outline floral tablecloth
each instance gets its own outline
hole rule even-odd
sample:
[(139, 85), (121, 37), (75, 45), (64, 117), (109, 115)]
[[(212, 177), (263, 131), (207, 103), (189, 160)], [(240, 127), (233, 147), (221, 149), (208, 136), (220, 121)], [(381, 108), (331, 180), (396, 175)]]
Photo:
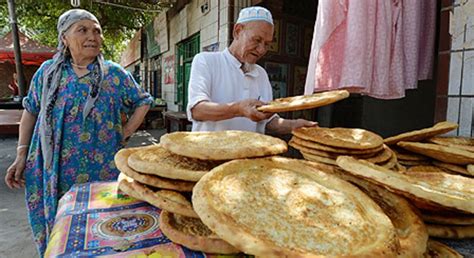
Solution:
[(114, 182), (106, 183), (92, 183), (76, 185), (60, 199), (56, 220), (46, 252), (44, 257), (76, 257), (80, 256), (123, 257), (232, 257), (223, 255), (208, 255), (204, 253), (190, 250), (180, 245), (172, 243), (168, 238), (161, 233), (159, 226), (160, 209), (121, 193), (118, 189), (118, 183)]

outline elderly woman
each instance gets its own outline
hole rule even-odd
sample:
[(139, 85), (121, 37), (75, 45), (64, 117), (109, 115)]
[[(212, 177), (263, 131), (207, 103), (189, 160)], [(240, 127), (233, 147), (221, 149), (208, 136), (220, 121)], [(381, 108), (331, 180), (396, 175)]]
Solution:
[[(114, 155), (123, 145), (123, 140), (130, 136), (140, 125), (152, 102), (150, 96), (139, 87), (131, 75), (117, 64), (110, 61), (105, 61), (100, 51), (103, 40), (100, 23), (94, 15), (82, 9), (72, 9), (61, 15), (57, 24), (59, 45), (57, 54), (41, 66), (33, 77), (29, 92), (23, 103), (25, 109), (21, 119), (19, 140), (16, 159), (8, 169), (5, 181), (10, 188), (20, 188), (26, 184), (26, 199), (33, 235), (41, 255), (44, 253), (53, 225), (59, 199), (73, 184), (86, 182), (115, 180), (119, 172), (114, 165)], [(126, 124), (122, 127), (121, 112), (132, 114)]]

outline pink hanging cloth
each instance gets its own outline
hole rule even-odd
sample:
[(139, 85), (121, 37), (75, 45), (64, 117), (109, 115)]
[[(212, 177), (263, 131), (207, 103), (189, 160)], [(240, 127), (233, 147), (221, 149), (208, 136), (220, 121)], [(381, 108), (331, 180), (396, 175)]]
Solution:
[(435, 1), (403, 0), (377, 1), (320, 0), (319, 3), (305, 88), (305, 94), (323, 91), (340, 89), (344, 88), (354, 93), (359, 93), (382, 99), (390, 99), (401, 98), (405, 96), (405, 89), (416, 88), (417, 80), (430, 78), (432, 69), (434, 45), (436, 6)]

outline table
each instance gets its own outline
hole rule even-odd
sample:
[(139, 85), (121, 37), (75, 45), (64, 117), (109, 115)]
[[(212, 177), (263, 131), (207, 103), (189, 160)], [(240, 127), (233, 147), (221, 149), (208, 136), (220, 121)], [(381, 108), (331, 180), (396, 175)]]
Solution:
[(167, 133), (171, 133), (171, 123), (175, 121), (178, 125), (178, 130), (181, 131), (186, 131), (187, 124), (191, 124), (187, 117), (186, 112), (185, 112), (166, 111), (168, 112), (164, 112), (165, 125), (166, 127)]
[(19, 126), (23, 110), (17, 109), (0, 109), (0, 135), (17, 135), (19, 132)]
[(147, 128), (156, 129), (163, 126), (164, 122), (164, 114), (166, 110), (166, 105), (156, 105), (152, 108), (150, 108), (145, 117), (144, 121), (146, 125), (145, 127)]
[[(223, 257), (216, 255), (212, 255), (194, 251), (170, 241), (159, 229), (159, 217), (162, 210), (146, 203), (123, 194), (119, 191), (117, 182), (102, 182), (100, 183), (90, 183), (75, 185), (60, 199), (55, 223), (46, 252), (44, 257), (88, 257), (92, 256), (111, 257), (207, 257)], [(224, 256), (229, 258), (234, 257), (244, 257), (240, 256)]]

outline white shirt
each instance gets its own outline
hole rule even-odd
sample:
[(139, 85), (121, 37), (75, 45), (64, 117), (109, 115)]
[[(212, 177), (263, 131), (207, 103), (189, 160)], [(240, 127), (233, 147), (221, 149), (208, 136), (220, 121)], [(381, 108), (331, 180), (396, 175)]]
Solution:
[(243, 117), (237, 117), (225, 120), (217, 121), (197, 121), (193, 119), (191, 109), (197, 104), (202, 101), (208, 101), (221, 104), (239, 101), (247, 99), (259, 99), (264, 102), (268, 102), (272, 100), (272, 89), (266, 71), (260, 66), (256, 64), (247, 67), (249, 71), (245, 73), (242, 70), (240, 61), (230, 53), (227, 48), (221, 52), (205, 52), (197, 54), (193, 59), (189, 84), (187, 112), (188, 119), (193, 122), (192, 131), (211, 131), (234, 130), (243, 130), (264, 133), (266, 124), (272, 118), (258, 122), (254, 122), (247, 118)]

